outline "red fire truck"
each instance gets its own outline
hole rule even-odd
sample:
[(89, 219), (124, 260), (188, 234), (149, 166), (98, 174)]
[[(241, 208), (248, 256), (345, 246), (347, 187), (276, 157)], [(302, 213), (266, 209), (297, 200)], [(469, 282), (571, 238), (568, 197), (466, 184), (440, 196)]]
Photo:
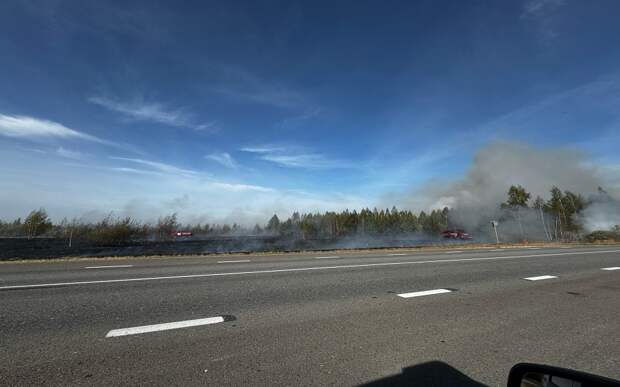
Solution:
[(442, 236), (447, 239), (452, 239), (471, 240), (472, 236), (464, 231), (465, 230), (446, 230), (442, 232)]

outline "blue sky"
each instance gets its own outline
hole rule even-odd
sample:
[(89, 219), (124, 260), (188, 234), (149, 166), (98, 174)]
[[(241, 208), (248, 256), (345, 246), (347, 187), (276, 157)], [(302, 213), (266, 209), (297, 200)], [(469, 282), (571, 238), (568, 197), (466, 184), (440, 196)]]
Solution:
[(236, 220), (257, 221), (273, 211), (281, 212), (352, 208), (377, 205), (387, 195), (416, 188), (436, 179), (457, 179), (464, 174), (477, 151), (497, 141), (525, 143), (537, 148), (568, 147), (586, 151), (595, 162), (617, 171), (620, 163), (620, 25), (617, 21), (620, 3), (613, 1), (532, 0), (503, 2), (460, 1), (328, 2), (260, 2), (44, 1), (7, 0), (0, 3), (0, 219), (21, 216), (34, 207), (45, 206), (53, 216), (93, 216), (111, 211), (147, 218), (175, 210), (189, 220), (218, 221)]

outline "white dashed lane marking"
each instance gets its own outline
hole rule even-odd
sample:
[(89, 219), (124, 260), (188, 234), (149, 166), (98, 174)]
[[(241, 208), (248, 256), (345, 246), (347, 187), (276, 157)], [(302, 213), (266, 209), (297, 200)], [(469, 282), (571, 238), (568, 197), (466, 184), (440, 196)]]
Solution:
[(533, 281), (545, 280), (550, 279), (554, 279), (559, 277), (555, 276), (547, 275), (543, 275), (541, 276), (527, 277), (523, 278), (524, 280)]
[(458, 250), (456, 251), (447, 251), (446, 254), (451, 254), (462, 253), (463, 251)]
[(84, 268), (87, 269), (102, 269), (119, 268), (126, 268), (133, 267), (133, 265), (108, 265), (106, 266), (89, 266)]
[(225, 261), (220, 261), (216, 262), (219, 264), (232, 263), (245, 263), (252, 262), (249, 260), (229, 260)]
[(141, 326), (121, 329), (115, 329), (108, 332), (105, 337), (109, 338), (147, 333), (161, 331), (177, 329), (220, 323), (225, 321), (224, 317), (220, 316), (215, 317), (205, 318), (200, 319), (188, 320), (175, 322)]
[(601, 268), (601, 270), (607, 271), (611, 271), (620, 270), (620, 267), (608, 267), (606, 268)]
[(398, 294), (396, 295), (402, 298), (409, 298), (425, 296), (431, 295), (449, 293), (453, 291), (449, 289), (432, 289), (434, 290), (429, 290), (406, 293), (404, 293)]
[(388, 254), (388, 256), (404, 256), (408, 254), (405, 253), (390, 253), (392, 254)]
[(341, 257), (339, 256), (318, 256), (320, 257), (315, 257), (315, 259), (337, 259)]

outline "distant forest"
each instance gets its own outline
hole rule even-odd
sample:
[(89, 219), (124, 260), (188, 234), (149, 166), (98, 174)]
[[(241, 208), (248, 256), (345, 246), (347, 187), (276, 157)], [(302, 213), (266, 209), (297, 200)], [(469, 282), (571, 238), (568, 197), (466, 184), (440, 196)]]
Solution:
[[(421, 233), (438, 236), (443, 230), (463, 228), (451, 215), (458, 215), (458, 211), (446, 208), (417, 213), (392, 207), (392, 209), (379, 209), (345, 210), (341, 212), (307, 213), (294, 212), (289, 218), (282, 220), (275, 214), (263, 225), (258, 224), (253, 227), (244, 227), (237, 224), (179, 224), (176, 213), (160, 217), (156, 223), (144, 223), (130, 217), (117, 217), (111, 214), (98, 222), (88, 223), (75, 219), (71, 220), (65, 219), (57, 223), (52, 222), (44, 209), (32, 210), (24, 220), (0, 221), (0, 236), (29, 238), (40, 237), (64, 238), (70, 240), (84, 240), (94, 243), (124, 243), (134, 240), (173, 240), (177, 231), (189, 231), (196, 237), (241, 236), (263, 236), (267, 235), (301, 239), (334, 238), (353, 236), (379, 236)], [(546, 240), (579, 239), (583, 230), (578, 220), (580, 213), (590, 204), (582, 195), (552, 187), (548, 201), (536, 196), (532, 201), (531, 195), (524, 187), (512, 185), (507, 191), (506, 201), (497, 207), (499, 222), (517, 222), (523, 235), (524, 221), (532, 222), (532, 213), (538, 216)], [(599, 195), (607, 195), (605, 191), (599, 188)], [(619, 233), (618, 226), (612, 232)]]

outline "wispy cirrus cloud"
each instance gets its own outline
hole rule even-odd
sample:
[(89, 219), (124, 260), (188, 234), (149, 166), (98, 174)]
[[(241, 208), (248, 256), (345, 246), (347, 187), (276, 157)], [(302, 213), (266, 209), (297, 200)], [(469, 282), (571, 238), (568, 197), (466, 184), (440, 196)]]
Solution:
[(273, 188), (250, 184), (221, 181), (212, 177), (207, 174), (192, 170), (180, 168), (173, 165), (155, 161), (134, 158), (114, 157), (109, 158), (113, 160), (122, 161), (140, 165), (149, 169), (143, 169), (123, 166), (121, 167), (106, 167), (107, 170), (145, 176), (151, 175), (160, 176), (165, 179), (172, 179), (180, 177), (189, 182), (188, 188), (203, 190), (217, 190), (225, 192), (229, 192), (238, 193), (251, 191), (265, 193), (277, 192)]
[(283, 108), (294, 108), (304, 105), (303, 98), (300, 94), (293, 91), (276, 88), (267, 89), (242, 87), (223, 87), (215, 89), (220, 93), (234, 99), (242, 100), (246, 100), (251, 102)]
[(63, 147), (58, 147), (55, 152), (56, 155), (66, 158), (76, 160), (82, 160), (86, 158), (86, 155), (83, 153), (78, 151), (67, 149)]
[(548, 13), (557, 9), (565, 4), (565, 0), (529, 0), (524, 3), (522, 17), (541, 17)]
[(290, 109), (299, 108), (307, 108), (310, 104), (306, 96), (298, 91), (291, 88), (283, 84), (269, 81), (262, 79), (251, 73), (241, 68), (229, 66), (220, 66), (216, 68), (221, 74), (223, 79), (220, 85), (211, 89), (218, 93), (235, 100), (245, 101), (280, 108)]
[(291, 117), (284, 118), (279, 124), (280, 127), (289, 129), (293, 129), (298, 127), (304, 123), (308, 121), (317, 117), (321, 113), (322, 109), (317, 107), (311, 107), (307, 109), (302, 113)]
[(71, 139), (78, 139), (107, 144), (111, 142), (99, 138), (67, 127), (59, 123), (47, 120), (27, 116), (13, 115), (8, 115), (0, 114), (0, 134), (8, 137), (30, 139), (52, 138)]
[(289, 155), (267, 154), (261, 157), (262, 159), (268, 161), (287, 167), (306, 168), (314, 169), (343, 168), (341, 162), (335, 162), (326, 158), (326, 157), (320, 154), (307, 154)]
[(278, 153), (282, 153), (286, 152), (291, 149), (286, 147), (280, 146), (248, 146), (246, 147), (240, 148), (241, 151), (251, 153), (265, 154)]
[(194, 176), (199, 175), (197, 171), (186, 169), (180, 168), (173, 165), (160, 162), (136, 158), (130, 158), (122, 157), (110, 156), (110, 159), (114, 160), (127, 162), (141, 165), (157, 172), (161, 172), (169, 174), (184, 176)]
[[(20, 115), (6, 115), (0, 113), (0, 136), (3, 136), (33, 141), (52, 140), (82, 140), (100, 144), (135, 153), (141, 153), (139, 149), (131, 145), (107, 140), (70, 128), (60, 123), (49, 120)], [(56, 154), (63, 156), (68, 156), (66, 149), (64, 153), (57, 149)]]
[(330, 169), (357, 168), (354, 164), (344, 160), (332, 159), (320, 153), (312, 152), (300, 147), (268, 146), (251, 146), (241, 148), (240, 151), (257, 154), (259, 159), (266, 161), (271, 162), (283, 167), (311, 169)]
[(557, 30), (557, 23), (555, 23), (554, 17), (557, 13), (559, 9), (565, 5), (565, 0), (529, 0), (524, 3), (521, 15), (521, 19), (533, 22), (536, 27), (537, 28), (543, 43), (548, 43), (554, 40), (559, 34)]
[(126, 167), (110, 167), (105, 169), (115, 172), (118, 172), (134, 174), (141, 175), (156, 175), (160, 176), (163, 175), (159, 172), (149, 170), (145, 170), (136, 168)]
[(254, 191), (259, 192), (268, 193), (272, 192), (276, 192), (276, 190), (272, 188), (255, 185), (247, 184), (236, 183), (216, 182), (210, 182), (209, 185), (215, 188), (221, 189), (225, 191), (236, 192)]
[[(516, 128), (520, 130), (545, 130), (545, 134), (554, 128), (561, 128), (564, 132), (570, 128), (580, 133), (587, 133), (591, 124), (591, 119), (585, 119), (593, 112), (597, 112), (599, 122), (609, 126), (610, 133), (617, 133), (620, 126), (620, 114), (617, 108), (620, 103), (620, 73), (612, 73), (592, 81), (545, 96), (528, 104), (509, 112), (481, 125), (475, 133), (475, 136), (481, 136), (483, 132), (501, 133)], [(588, 135), (589, 141), (594, 141), (597, 137)], [(604, 141), (613, 140), (613, 138), (608, 138)]]
[(215, 122), (198, 123), (192, 114), (188, 113), (184, 108), (171, 108), (164, 104), (156, 102), (146, 102), (142, 100), (130, 101), (120, 101), (108, 98), (97, 96), (88, 98), (88, 101), (112, 111), (119, 113), (129, 118), (136, 120), (154, 122), (160, 124), (177, 127), (193, 129), (199, 131), (217, 131), (218, 128)]
[(221, 153), (216, 153), (210, 154), (205, 156), (206, 159), (214, 161), (228, 168), (234, 169), (238, 169), (238, 164), (234, 158), (228, 153), (227, 152), (223, 152)]

